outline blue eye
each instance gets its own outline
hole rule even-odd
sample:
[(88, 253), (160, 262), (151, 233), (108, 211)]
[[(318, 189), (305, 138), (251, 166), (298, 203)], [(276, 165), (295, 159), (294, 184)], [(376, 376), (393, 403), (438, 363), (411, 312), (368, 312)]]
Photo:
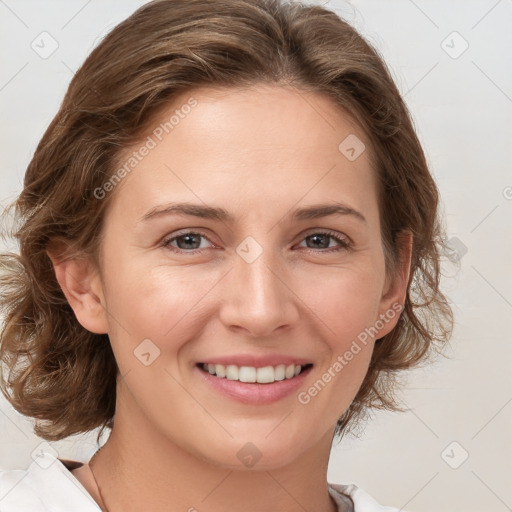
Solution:
[[(204, 252), (205, 246), (201, 246), (201, 239), (206, 239), (209, 243), (209, 238), (201, 232), (187, 231), (166, 239), (162, 243), (162, 245), (174, 252), (181, 254), (200, 254)], [(351, 241), (347, 238), (343, 238), (334, 232), (324, 231), (315, 232), (303, 238), (303, 240), (310, 240), (318, 247), (310, 246), (304, 248), (308, 251), (312, 251), (316, 253), (328, 253), (351, 249), (352, 245)], [(329, 240), (336, 241), (337, 245), (332, 246)]]

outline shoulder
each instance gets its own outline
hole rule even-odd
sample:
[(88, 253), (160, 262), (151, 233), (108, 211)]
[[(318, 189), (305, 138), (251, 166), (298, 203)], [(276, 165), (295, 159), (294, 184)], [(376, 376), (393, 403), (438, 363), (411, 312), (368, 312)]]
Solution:
[(329, 492), (342, 511), (341, 505), (347, 504), (346, 500), (350, 500), (349, 507), (353, 505), (353, 512), (407, 512), (402, 509), (381, 505), (369, 494), (362, 489), (353, 484), (338, 484), (328, 483)]
[(99, 512), (100, 509), (92, 498), (80, 483), (64, 465), (61, 461), (49, 453), (41, 453), (30, 465), (27, 469), (20, 469), (0, 470), (0, 512), (67, 512), (71, 509), (75, 512)]

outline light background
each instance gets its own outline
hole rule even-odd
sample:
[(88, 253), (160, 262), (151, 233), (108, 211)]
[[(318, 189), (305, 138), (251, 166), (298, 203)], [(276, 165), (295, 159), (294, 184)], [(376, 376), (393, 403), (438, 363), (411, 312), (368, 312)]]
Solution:
[[(357, 484), (382, 503), (413, 512), (500, 512), (512, 509), (512, 378), (510, 321), (512, 317), (512, 65), (512, 2), (508, 0), (413, 1), (409, 0), (317, 1), (335, 10), (374, 44), (385, 58), (410, 109), (442, 197), (449, 238), (456, 249), (452, 257), (460, 260), (460, 271), (449, 270), (443, 284), (454, 308), (456, 323), (453, 337), (447, 349), (448, 359), (441, 359), (432, 367), (410, 373), (403, 397), (411, 411), (402, 414), (377, 413), (358, 440), (349, 438), (333, 449), (328, 475), (329, 482)], [(0, 133), (1, 175), (0, 200), (4, 206), (21, 191), (24, 171), (43, 132), (55, 114), (73, 74), (101, 37), (145, 2), (130, 0), (50, 1), (0, 0)], [(0, 468), (27, 468), (32, 461), (31, 454), (42, 441), (32, 433), (32, 422), (18, 414), (0, 397)], [(94, 453), (96, 431), (87, 436), (78, 436), (51, 444), (61, 457), (85, 461)], [(56, 51), (44, 60), (30, 46), (45, 30), (59, 43)]]

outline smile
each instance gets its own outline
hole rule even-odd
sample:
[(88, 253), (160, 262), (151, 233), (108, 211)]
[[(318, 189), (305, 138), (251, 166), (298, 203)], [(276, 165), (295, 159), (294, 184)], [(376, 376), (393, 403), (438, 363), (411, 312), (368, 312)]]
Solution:
[(247, 383), (253, 383), (266, 384), (278, 381), (293, 379), (309, 367), (311, 367), (311, 364), (301, 365), (296, 365), (292, 364), (288, 365), (282, 364), (274, 366), (267, 366), (258, 368), (251, 366), (244, 366), (200, 363), (198, 365), (203, 371), (220, 378)]

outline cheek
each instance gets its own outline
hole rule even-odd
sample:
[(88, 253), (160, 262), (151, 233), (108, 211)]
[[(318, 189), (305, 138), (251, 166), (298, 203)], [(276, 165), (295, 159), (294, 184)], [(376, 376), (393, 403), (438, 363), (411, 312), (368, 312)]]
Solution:
[[(189, 264), (175, 265), (161, 263), (151, 266), (147, 257), (128, 254), (111, 260), (105, 269), (106, 294), (110, 326), (109, 333), (119, 366), (128, 369), (134, 365), (134, 351), (144, 340), (149, 339), (159, 348), (159, 364), (174, 365), (177, 353), (191, 340), (201, 336), (201, 330), (207, 327), (225, 305), (223, 287), (235, 284), (229, 279), (222, 281), (227, 269), (223, 266)], [(362, 257), (337, 267), (310, 263), (291, 268), (282, 277), (287, 286), (276, 285), (276, 293), (283, 293), (282, 300), (291, 301), (300, 312), (300, 324), (295, 329), (307, 329), (324, 363), (332, 362), (350, 348), (351, 343), (375, 321), (379, 305), (380, 265), (369, 257)], [(349, 374), (364, 366), (368, 358), (362, 352), (357, 359), (344, 373)]]
[(315, 376), (297, 395), (298, 408), (306, 415), (313, 418), (322, 418), (321, 423), (325, 428), (334, 424), (350, 405), (355, 397), (367, 373), (374, 346), (374, 339), (369, 328), (374, 324), (378, 309), (379, 299), (378, 276), (347, 271), (325, 281), (322, 293), (310, 293), (307, 301), (308, 305), (318, 317), (314, 333), (322, 331), (323, 337), (317, 348), (325, 354)]
[[(171, 431), (185, 443), (192, 439), (200, 439), (204, 432), (197, 425), (210, 425), (211, 419), (180, 385), (180, 376), (186, 375), (178, 361), (193, 361), (193, 341), (204, 337), (203, 331), (218, 319), (217, 313), (227, 304), (223, 300), (233, 282), (223, 278), (228, 268), (196, 265), (183, 266), (159, 265), (151, 268), (132, 257), (124, 260), (118, 259), (106, 274), (112, 345), (119, 368), (137, 403), (164, 433)], [(354, 348), (353, 341), (373, 323), (378, 310), (380, 276), (378, 272), (379, 266), (368, 260), (359, 264), (335, 268), (310, 264), (295, 268), (280, 277), (288, 286), (276, 285), (276, 293), (282, 293), (282, 300), (291, 301), (300, 312), (299, 320), (293, 329), (310, 342), (313, 353), (318, 355), (317, 375), (292, 400), (297, 413), (293, 422), (282, 424), (287, 427), (286, 439), (292, 437), (306, 449), (311, 440), (333, 425), (353, 400), (366, 374), (373, 347), (371, 340)], [(148, 368), (134, 356), (144, 339), (149, 339), (159, 348), (158, 356)], [(176, 418), (176, 425), (170, 426), (167, 421), (170, 416)], [(152, 357), (153, 346), (147, 345), (144, 349)], [(189, 424), (192, 417), (201, 419)]]
[(160, 362), (170, 363), (173, 354), (188, 340), (196, 336), (195, 331), (200, 328), (204, 322), (208, 303), (208, 294), (222, 277), (223, 273), (210, 270), (201, 271), (195, 265), (176, 267), (161, 265), (148, 270), (146, 265), (137, 265), (137, 260), (133, 258), (123, 264), (119, 259), (106, 276), (107, 302), (109, 317), (109, 333), (116, 356), (123, 360), (128, 367), (133, 363), (133, 350), (145, 339), (152, 340), (161, 352)]
[(345, 408), (356, 394), (367, 371), (374, 345), (372, 329), (378, 317), (381, 289), (381, 275), (370, 268), (379, 268), (366, 266), (366, 270), (342, 269), (324, 279), (316, 279), (317, 284), (323, 286), (304, 288), (296, 294), (304, 296), (304, 301), (317, 319), (316, 330), (324, 335), (318, 349), (325, 352), (321, 370), (322, 374), (316, 390), (311, 390), (312, 397), (325, 388), (329, 389), (318, 402), (328, 401), (327, 396), (337, 395), (341, 401), (334, 403)]
[(319, 269), (318, 272), (309, 272), (307, 277), (298, 278), (294, 288), (295, 292), (324, 326), (326, 334), (333, 349), (343, 350), (346, 344), (367, 327), (373, 324), (378, 314), (382, 289), (381, 285), (382, 277), (378, 270), (378, 265), (373, 265), (369, 262), (368, 264), (336, 269), (330, 268)]

